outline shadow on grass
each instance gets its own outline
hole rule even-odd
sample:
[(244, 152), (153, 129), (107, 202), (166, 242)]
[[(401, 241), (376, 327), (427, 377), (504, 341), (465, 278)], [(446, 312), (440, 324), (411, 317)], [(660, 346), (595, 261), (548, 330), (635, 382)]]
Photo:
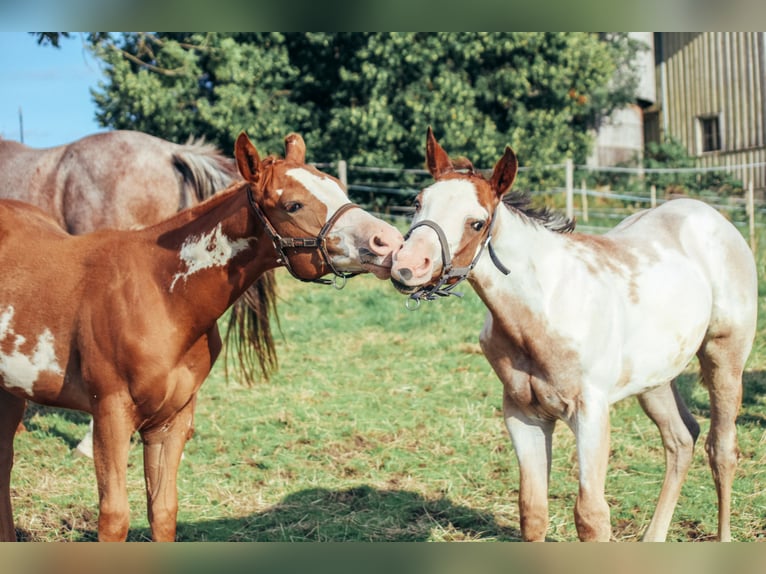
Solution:
[[(764, 398), (766, 398), (766, 371), (746, 371), (743, 377), (743, 388), (742, 405), (737, 420), (738, 424), (746, 424), (766, 427), (766, 408), (764, 408)], [(676, 378), (676, 384), (684, 401), (693, 413), (705, 417), (710, 417), (710, 406), (707, 392), (699, 393), (694, 391), (698, 386), (704, 389), (701, 384), (699, 373), (685, 373)]]
[(268, 510), (245, 517), (188, 523), (179, 523), (177, 537), (179, 541), (357, 541), (425, 541), (434, 538), (454, 540), (486, 540), (519, 541), (520, 531), (499, 525), (490, 513), (455, 504), (447, 499), (429, 500), (416, 493), (402, 490), (382, 490), (363, 485), (343, 490), (332, 490), (320, 488), (302, 490), (286, 497), (278, 504)]
[[(303, 490), (287, 496), (278, 504), (264, 511), (241, 517), (178, 523), (177, 541), (284, 542), (314, 541), (319, 542), (361, 541), (366, 542), (448, 540), (479, 540), (520, 541), (520, 532), (516, 529), (498, 525), (492, 514), (452, 503), (449, 499), (427, 500), (417, 493), (401, 490), (382, 490), (364, 485), (347, 489), (335, 490), (316, 488)], [(94, 515), (88, 523), (76, 525), (80, 535), (74, 537), (79, 541), (97, 540), (96, 526), (98, 521)], [(152, 537), (149, 529), (134, 529), (129, 532), (128, 541), (147, 541)], [(34, 542), (34, 535), (17, 529), (18, 540)]]
[[(90, 414), (81, 411), (40, 405), (29, 401), (22, 420), (25, 427), (28, 431), (33, 431), (42, 430), (40, 425), (36, 421), (38, 415), (44, 416), (54, 413), (62, 419), (79, 424), (88, 424), (90, 420)], [(45, 431), (52, 436), (60, 438), (70, 449), (76, 447), (84, 436), (84, 432), (79, 437), (62, 431), (54, 426), (50, 427), (46, 427)]]

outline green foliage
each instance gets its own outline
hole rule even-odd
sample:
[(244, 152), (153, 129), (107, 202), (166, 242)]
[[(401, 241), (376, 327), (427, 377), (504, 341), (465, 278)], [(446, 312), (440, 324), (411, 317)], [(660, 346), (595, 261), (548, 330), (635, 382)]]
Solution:
[(281, 138), (292, 130), (304, 133), (310, 160), (323, 162), (344, 158), (353, 164), (422, 167), (426, 126), (431, 125), (449, 152), (470, 157), (478, 167), (492, 167), (506, 143), (514, 146), (525, 164), (559, 163), (566, 155), (583, 162), (591, 146), (591, 129), (602, 116), (631, 100), (636, 78), (629, 64), (638, 46), (622, 34), (606, 37), (591, 33), (341, 33), (133, 34), (92, 36), (94, 50), (105, 61), (107, 81), (95, 92), (99, 120), (104, 126), (141, 130), (174, 140), (185, 140), (189, 135), (202, 136), (229, 151), (238, 132), (246, 129), (259, 146), (270, 152), (281, 151)]

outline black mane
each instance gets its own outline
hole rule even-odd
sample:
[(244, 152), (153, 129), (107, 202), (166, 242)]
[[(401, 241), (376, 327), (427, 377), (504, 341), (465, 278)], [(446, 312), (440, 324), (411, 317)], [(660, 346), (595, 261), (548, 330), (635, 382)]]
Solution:
[(512, 211), (519, 213), (532, 222), (539, 224), (552, 231), (558, 233), (571, 233), (575, 228), (575, 220), (568, 218), (561, 214), (551, 210), (547, 207), (539, 208), (533, 208), (530, 206), (531, 200), (531, 193), (522, 191), (510, 191), (504, 195), (502, 202)]

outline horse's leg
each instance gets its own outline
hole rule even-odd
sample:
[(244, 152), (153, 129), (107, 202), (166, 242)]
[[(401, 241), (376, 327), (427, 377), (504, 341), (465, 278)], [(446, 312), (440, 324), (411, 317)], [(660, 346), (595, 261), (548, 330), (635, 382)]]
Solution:
[(579, 490), (575, 506), (575, 522), (579, 538), (583, 541), (609, 541), (611, 537), (610, 510), (605, 498), (605, 485), (610, 443), (609, 405), (603, 397), (592, 395), (584, 396), (582, 400), (584, 404), (576, 411), (569, 423), (576, 436), (579, 471)]
[(148, 515), (154, 541), (174, 541), (176, 532), (177, 508), (177, 472), (185, 444), (193, 432), (193, 417), (196, 394), (183, 409), (176, 414), (172, 420), (151, 428), (140, 430), (144, 446), (144, 469), (146, 484)]
[(100, 541), (125, 541), (129, 527), (129, 509), (127, 491), (127, 468), (130, 440), (136, 426), (126, 414), (126, 408), (122, 405), (110, 405), (104, 404), (108, 400), (102, 400), (101, 404), (97, 404), (93, 413), (93, 457), (97, 480), (99, 500), (98, 536)]
[(653, 517), (643, 537), (643, 541), (664, 541), (686, 476), (692, 461), (694, 445), (699, 434), (700, 427), (689, 411), (679, 394), (673, 382), (644, 393), (638, 397), (640, 405), (653, 422), (658, 426), (666, 453), (666, 468), (664, 481)]
[(737, 340), (734, 336), (711, 338), (705, 341), (698, 352), (703, 381), (709, 392), (711, 412), (710, 430), (705, 445), (717, 491), (719, 509), (718, 524), (718, 536), (720, 541), (731, 541), (730, 521), (731, 495), (739, 451), (738, 450), (736, 431), (736, 420), (742, 400), (742, 377), (746, 356), (741, 350), (749, 350), (749, 345)]
[(0, 389), (0, 541), (15, 541), (16, 537), (10, 495), (10, 481), (14, 455), (13, 446), (14, 437), (18, 426), (23, 417), (26, 401)]
[(504, 409), (505, 423), (512, 441), (519, 465), (520, 480), (519, 496), (520, 527), (524, 541), (544, 541), (548, 526), (548, 488), (551, 463), (551, 448), (555, 419), (549, 420), (531, 419), (524, 414), (509, 399), (504, 393)]

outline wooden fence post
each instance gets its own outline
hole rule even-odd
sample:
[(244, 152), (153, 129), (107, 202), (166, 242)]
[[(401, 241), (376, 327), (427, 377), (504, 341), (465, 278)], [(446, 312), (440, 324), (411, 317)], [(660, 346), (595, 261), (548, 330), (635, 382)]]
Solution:
[(344, 186), (344, 187), (348, 187), (347, 172), (347, 162), (342, 159), (338, 161), (337, 167), (338, 169), (338, 178)]
[(651, 208), (652, 208), (656, 207), (657, 203), (656, 192), (656, 187), (657, 186), (653, 185), (650, 188), (650, 202)]
[(581, 182), (581, 198), (583, 217), (583, 222), (587, 224), (588, 222), (588, 201), (585, 178)]
[(567, 158), (565, 163), (566, 171), (566, 214), (567, 218), (572, 219), (574, 215), (574, 199), (573, 201), (574, 185), (573, 181), (574, 173), (574, 166), (572, 158)]
[(752, 178), (748, 183), (747, 198), (747, 210), (749, 221), (749, 234), (751, 251), (752, 250), (754, 254), (756, 251), (755, 216), (754, 195), (754, 186)]

